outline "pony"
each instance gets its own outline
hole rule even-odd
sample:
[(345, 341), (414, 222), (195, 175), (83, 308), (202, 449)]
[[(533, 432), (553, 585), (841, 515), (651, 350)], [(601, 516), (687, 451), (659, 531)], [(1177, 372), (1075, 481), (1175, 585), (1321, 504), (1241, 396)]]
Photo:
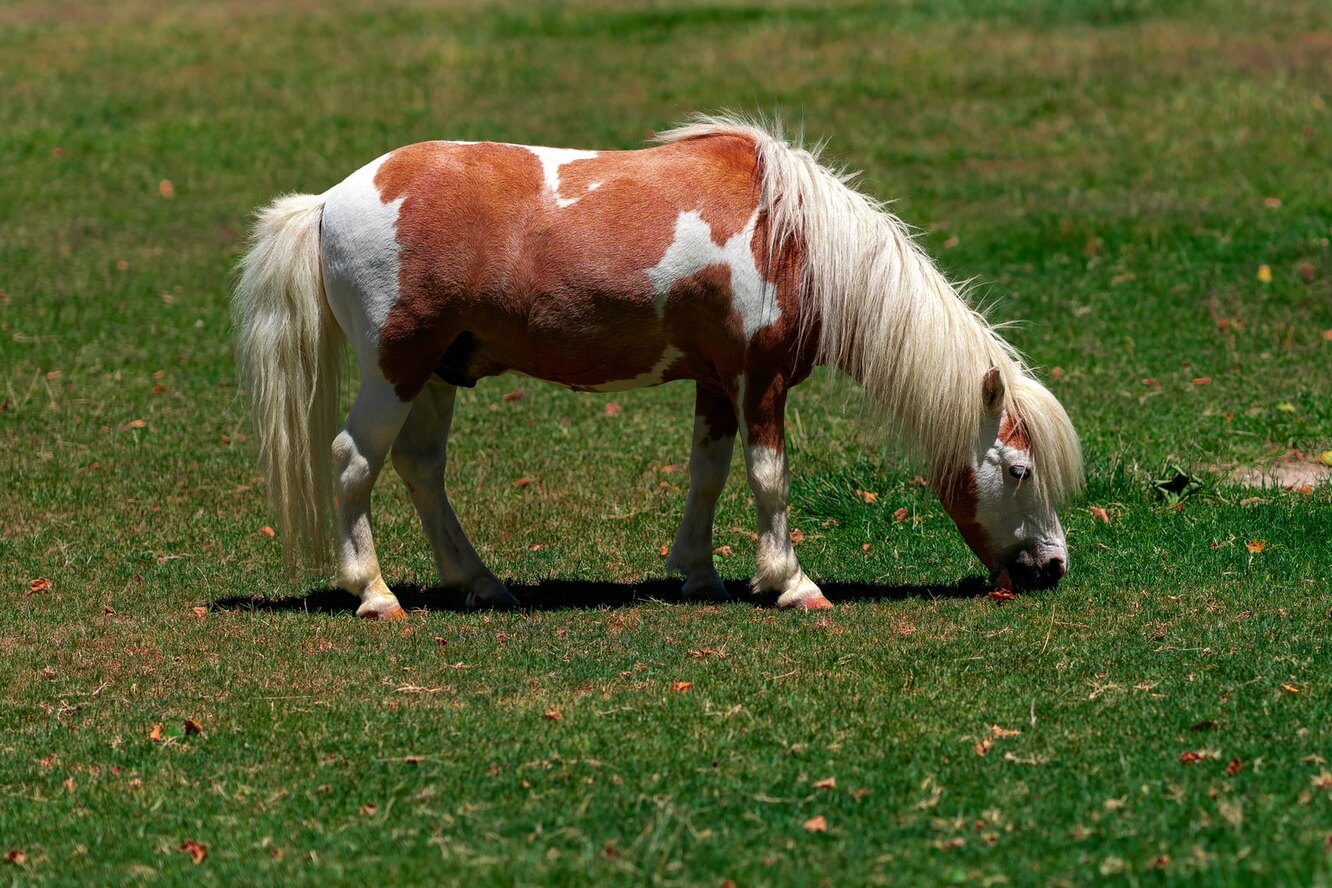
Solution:
[[(371, 532), (370, 490), (388, 459), (407, 485), (444, 586), (466, 589), (468, 606), (500, 607), (518, 604), (505, 585), (480, 559), (453, 510), (445, 486), (448, 434), (457, 391), (491, 375), (514, 371), (576, 390), (606, 392), (690, 379), (696, 386), (689, 489), (667, 566), (682, 575), (685, 597), (728, 598), (712, 562), (714, 513), (739, 435), (758, 521), (756, 590), (776, 591), (780, 608), (824, 609), (833, 606), (799, 565), (788, 531), (789, 475), (783, 426), (787, 393), (818, 365), (832, 366), (859, 382), (871, 424), (925, 456), (941, 503), (999, 588), (1049, 588), (1066, 574), (1070, 555), (1056, 508), (1082, 484), (1081, 447), (1068, 415), (1012, 348), (929, 260), (901, 220), (852, 185), (852, 176), (820, 164), (818, 150), (786, 142), (779, 127), (730, 116), (700, 116), (637, 150), (596, 151), (487, 142), (433, 141), (401, 147), (369, 163), (321, 195), (286, 195), (259, 212), (234, 294), (238, 367), (248, 391), (263, 469), (289, 567), (327, 565), (330, 536), (335, 539), (337, 584), (359, 597), (358, 616), (393, 620), (406, 615), (382, 577)], [(360, 368), (359, 388), (344, 424), (337, 426), (340, 364), (348, 341)]]

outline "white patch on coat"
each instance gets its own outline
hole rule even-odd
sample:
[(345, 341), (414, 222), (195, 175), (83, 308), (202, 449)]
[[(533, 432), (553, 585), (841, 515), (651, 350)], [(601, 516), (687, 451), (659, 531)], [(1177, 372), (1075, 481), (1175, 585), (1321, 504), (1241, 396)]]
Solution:
[(758, 216), (756, 210), (741, 231), (719, 246), (713, 241), (711, 228), (698, 211), (689, 210), (681, 213), (677, 219), (672, 242), (657, 265), (646, 272), (654, 287), (655, 304), (659, 318), (663, 315), (666, 302), (674, 285), (712, 265), (721, 264), (730, 270), (733, 308), (741, 315), (745, 338), (750, 340), (756, 332), (780, 319), (781, 313), (776, 301), (775, 287), (764, 279), (757, 266), (751, 245)]
[(591, 159), (598, 156), (598, 151), (534, 146), (517, 146), (524, 148), (534, 154), (542, 165), (545, 183), (554, 196), (557, 206), (564, 208), (572, 205), (581, 199), (582, 195), (571, 198), (560, 198), (559, 170), (563, 165), (579, 160)]
[(356, 345), (362, 366), (377, 366), (376, 352), (380, 331), (399, 296), (399, 249), (396, 226), (403, 197), (384, 203), (374, 181), (379, 168), (390, 155), (385, 155), (368, 164), (326, 192), (321, 235), (325, 294), (332, 312), (351, 342)]
[(614, 392), (654, 386), (663, 383), (665, 370), (683, 356), (683, 352), (674, 346), (668, 345), (658, 360), (651, 369), (632, 378), (623, 380), (614, 380), (590, 386), (580, 386), (578, 390), (601, 392)]

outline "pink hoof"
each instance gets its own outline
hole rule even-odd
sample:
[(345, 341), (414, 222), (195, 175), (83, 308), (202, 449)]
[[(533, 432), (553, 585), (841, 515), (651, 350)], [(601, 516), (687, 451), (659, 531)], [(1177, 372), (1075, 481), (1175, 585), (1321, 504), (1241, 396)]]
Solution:
[(809, 598), (803, 599), (795, 604), (796, 608), (807, 610), (824, 610), (833, 608), (833, 604), (827, 598), (820, 594)]
[(407, 613), (396, 601), (381, 609), (371, 608), (358, 609), (357, 616), (363, 619), (392, 621), (403, 620), (407, 618)]

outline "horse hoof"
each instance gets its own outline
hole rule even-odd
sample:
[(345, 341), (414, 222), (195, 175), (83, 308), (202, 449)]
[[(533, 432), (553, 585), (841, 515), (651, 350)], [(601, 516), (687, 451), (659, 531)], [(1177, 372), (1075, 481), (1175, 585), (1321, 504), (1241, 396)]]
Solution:
[(791, 601), (778, 601), (778, 609), (822, 610), (833, 609), (833, 603), (820, 593), (811, 596)]
[(467, 596), (465, 606), (470, 609), (508, 609), (517, 608), (520, 603), (503, 582), (495, 578), (488, 578), (475, 584)]
[(686, 580), (682, 587), (682, 595), (684, 599), (693, 601), (724, 602), (732, 601), (732, 597), (719, 576), (714, 573), (712, 576), (703, 578), (693, 578)]
[(393, 621), (407, 619), (407, 613), (397, 601), (387, 603), (381, 602), (372, 603), (368, 602), (362, 604), (357, 610), (356, 615), (361, 619)]

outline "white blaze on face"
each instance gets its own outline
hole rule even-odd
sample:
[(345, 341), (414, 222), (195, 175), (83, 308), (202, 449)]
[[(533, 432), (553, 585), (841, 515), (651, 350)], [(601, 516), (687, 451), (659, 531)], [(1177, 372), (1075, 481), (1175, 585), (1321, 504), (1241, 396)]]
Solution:
[[(575, 204), (583, 195), (567, 198), (560, 197), (560, 187), (559, 170), (563, 165), (579, 160), (591, 159), (598, 156), (598, 151), (532, 146), (518, 146), (524, 148), (536, 156), (542, 166), (545, 184), (554, 196), (557, 206), (564, 208)], [(588, 191), (595, 190), (601, 183), (594, 183), (588, 187)]]
[[(399, 210), (405, 197), (384, 203), (373, 180), (388, 154), (368, 164), (325, 193), (325, 207), (322, 219), (321, 245), (326, 294), (331, 309), (350, 341), (373, 349), (377, 348), (379, 333), (399, 295), (399, 248), (396, 231)], [(357, 355), (364, 362), (367, 355)]]
[(761, 329), (780, 319), (781, 313), (776, 301), (775, 287), (766, 281), (758, 270), (751, 245), (758, 216), (757, 210), (741, 231), (719, 246), (713, 241), (711, 228), (698, 211), (685, 211), (677, 218), (673, 240), (658, 264), (646, 272), (654, 287), (655, 306), (660, 317), (663, 313), (666, 302), (674, 285), (712, 265), (722, 264), (730, 271), (733, 308), (741, 315), (745, 338), (750, 339)]

